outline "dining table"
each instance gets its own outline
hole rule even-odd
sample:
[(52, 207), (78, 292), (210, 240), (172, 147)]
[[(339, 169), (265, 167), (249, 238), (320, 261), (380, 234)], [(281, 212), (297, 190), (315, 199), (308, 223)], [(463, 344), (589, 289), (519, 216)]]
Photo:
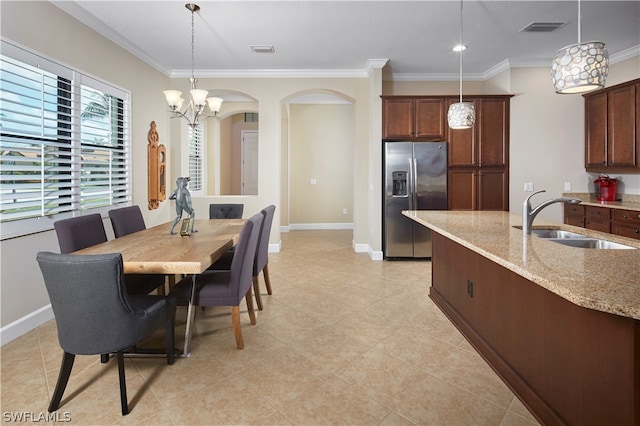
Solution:
[(192, 279), (192, 291), (188, 306), (184, 346), (182, 356), (187, 358), (190, 354), (190, 346), (194, 315), (196, 277), (203, 272), (238, 242), (240, 231), (245, 221), (244, 219), (196, 219), (193, 232), (189, 235), (184, 236), (179, 233), (170, 234), (171, 222), (166, 223), (149, 228), (74, 252), (74, 254), (91, 255), (95, 254), (118, 253), (122, 254), (124, 274), (158, 274), (170, 276), (181, 275), (190, 275)]

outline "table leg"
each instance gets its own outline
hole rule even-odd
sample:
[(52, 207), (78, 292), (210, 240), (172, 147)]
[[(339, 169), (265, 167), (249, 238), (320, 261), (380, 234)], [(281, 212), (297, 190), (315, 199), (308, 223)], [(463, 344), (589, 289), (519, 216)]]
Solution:
[(185, 334), (185, 339), (184, 348), (182, 356), (185, 357), (189, 357), (190, 355), (189, 349), (192, 332), (193, 319), (194, 311), (195, 300), (196, 290), (196, 279), (197, 275), (193, 273), (192, 278), (192, 287), (191, 296), (189, 300), (187, 315)]

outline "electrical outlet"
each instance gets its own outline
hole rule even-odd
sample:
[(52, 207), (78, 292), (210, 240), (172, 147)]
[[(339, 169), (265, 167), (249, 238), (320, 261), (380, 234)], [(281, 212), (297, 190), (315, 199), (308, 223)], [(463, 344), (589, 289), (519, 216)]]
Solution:
[(572, 186), (571, 182), (565, 182), (564, 185), (564, 190), (566, 191), (570, 191), (572, 190)]
[(342, 213), (343, 215), (347, 215), (348, 213), (348, 212), (347, 208), (343, 208)]
[(534, 190), (534, 183), (532, 182), (525, 182), (524, 185), (524, 191), (527, 192), (533, 192)]
[(310, 178), (310, 185), (316, 185), (317, 183), (317, 182), (316, 178)]

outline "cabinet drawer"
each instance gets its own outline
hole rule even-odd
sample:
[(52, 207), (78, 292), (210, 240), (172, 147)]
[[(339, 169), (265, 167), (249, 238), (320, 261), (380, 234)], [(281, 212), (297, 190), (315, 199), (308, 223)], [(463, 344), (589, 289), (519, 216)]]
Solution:
[(612, 209), (611, 216), (613, 221), (618, 222), (629, 223), (633, 223), (640, 224), (640, 211), (626, 210)]
[(584, 222), (584, 206), (578, 205), (574, 205), (564, 204), (564, 223), (568, 224), (573, 226), (584, 227), (585, 223)]
[(610, 233), (611, 226), (610, 225), (610, 221), (608, 220), (595, 219), (587, 217), (585, 220), (585, 228), (602, 232)]
[(587, 219), (598, 220), (603, 220), (610, 221), (610, 209), (605, 207), (585, 206), (585, 215)]
[(617, 235), (630, 238), (639, 239), (640, 241), (640, 224), (635, 225), (633, 224), (625, 224), (613, 222), (611, 225), (611, 233)]

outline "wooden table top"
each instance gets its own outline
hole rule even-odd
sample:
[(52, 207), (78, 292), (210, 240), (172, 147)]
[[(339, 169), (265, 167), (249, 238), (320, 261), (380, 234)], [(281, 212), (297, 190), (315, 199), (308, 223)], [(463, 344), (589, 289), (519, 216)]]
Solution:
[(122, 253), (124, 265), (124, 272), (128, 274), (198, 274), (203, 272), (229, 249), (237, 243), (244, 219), (198, 219), (195, 223), (194, 230), (198, 231), (189, 236), (182, 237), (178, 234), (170, 235), (170, 222), (137, 232), (74, 252), (74, 254), (91, 254)]

